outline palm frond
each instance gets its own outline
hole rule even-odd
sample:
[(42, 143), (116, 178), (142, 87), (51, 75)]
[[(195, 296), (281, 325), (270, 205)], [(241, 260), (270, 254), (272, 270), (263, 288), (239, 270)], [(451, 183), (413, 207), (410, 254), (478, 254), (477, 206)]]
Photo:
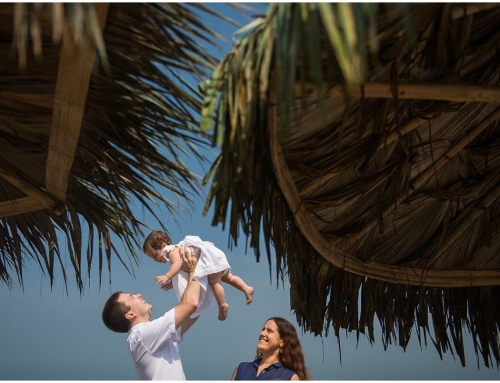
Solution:
[[(499, 44), (500, 7), (468, 4), (459, 7), (447, 4), (271, 4), (266, 17), (243, 29), (244, 34), (218, 66), (206, 87), (203, 111), (205, 130), (213, 126), (213, 142), (221, 145), (221, 153), (203, 182), (212, 184), (204, 212), (214, 205), (213, 224), (229, 225), (229, 234), (235, 245), (241, 229), (260, 260), (259, 243), (262, 228), (271, 272), (270, 246), (274, 244), (277, 280), (289, 277), (291, 306), (302, 329), (321, 335), (332, 328), (338, 338), (341, 328), (374, 338), (373, 320), (380, 320), (384, 349), (394, 342), (405, 348), (415, 331), (422, 345), (432, 342), (439, 354), (455, 351), (464, 365), (463, 332), (470, 332), (478, 359), (487, 367), (500, 363), (498, 328), (500, 320), (494, 309), (498, 304), (500, 273), (498, 224), (500, 189), (495, 186), (500, 173), (499, 126), (500, 112), (495, 104), (500, 100), (498, 59), (491, 49)], [(467, 96), (457, 100), (449, 95), (468, 91), (468, 86), (496, 92), (491, 99)], [(413, 86), (425, 90), (418, 96), (405, 92)], [(440, 86), (451, 92), (445, 97), (437, 91)], [(373, 90), (383, 84), (384, 93)]]
[[(99, 283), (106, 267), (111, 278), (111, 263), (118, 261), (131, 273), (139, 260), (137, 249), (144, 224), (135, 218), (133, 207), (138, 201), (156, 217), (158, 206), (164, 206), (173, 216), (199, 196), (199, 182), (184, 162), (184, 158), (194, 156), (202, 162), (207, 161), (197, 148), (209, 144), (209, 136), (199, 130), (196, 112), (201, 108), (201, 96), (195, 89), (185, 86), (199, 81), (217, 63), (204, 46), (217, 41), (217, 36), (200, 22), (199, 13), (212, 11), (202, 5), (168, 4), (110, 4), (104, 32), (96, 28), (93, 4), (55, 4), (19, 5), (7, 4), (0, 6), (0, 32), (3, 37), (0, 50), (8, 60), (3, 60), (0, 69), (0, 94), (39, 94), (32, 99), (49, 101), (25, 104), (0, 97), (0, 108), (5, 111), (0, 118), (0, 159), (20, 177), (39, 189), (44, 189), (53, 97), (58, 70), (60, 46), (50, 43), (51, 35), (58, 43), (69, 27), (73, 38), (84, 43), (92, 40), (102, 58), (91, 77), (82, 128), (68, 186), (66, 212), (61, 215), (45, 210), (0, 218), (0, 279), (11, 287), (14, 275), (21, 285), (29, 258), (34, 260), (52, 283), (61, 273), (65, 284), (72, 273), (80, 292), (84, 291), (84, 274), (89, 275), (97, 252)], [(23, 197), (24, 193), (8, 183), (0, 183), (0, 202)], [(13, 55), (7, 43), (11, 40), (17, 48)], [(116, 241), (124, 244), (125, 254), (117, 249)], [(30, 29), (34, 31), (29, 38), (25, 31)], [(72, 272), (65, 270), (67, 261)], [(32, 47), (37, 58), (30, 54)]]

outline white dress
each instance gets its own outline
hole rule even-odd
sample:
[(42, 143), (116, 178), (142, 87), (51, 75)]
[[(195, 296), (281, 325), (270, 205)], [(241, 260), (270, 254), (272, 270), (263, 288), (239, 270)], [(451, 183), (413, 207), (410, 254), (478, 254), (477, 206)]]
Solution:
[[(208, 275), (219, 272), (223, 272), (230, 269), (227, 259), (224, 253), (212, 243), (208, 241), (203, 241), (199, 236), (187, 236), (176, 245), (168, 245), (162, 249), (162, 255), (169, 263), (168, 253), (176, 247), (183, 246), (192, 246), (199, 258), (193, 277), (202, 287), (200, 295), (199, 305), (195, 313), (191, 315), (191, 319), (198, 316), (209, 307), (214, 293), (208, 284)], [(188, 274), (182, 270), (172, 278), (172, 285), (179, 303), (187, 285)]]

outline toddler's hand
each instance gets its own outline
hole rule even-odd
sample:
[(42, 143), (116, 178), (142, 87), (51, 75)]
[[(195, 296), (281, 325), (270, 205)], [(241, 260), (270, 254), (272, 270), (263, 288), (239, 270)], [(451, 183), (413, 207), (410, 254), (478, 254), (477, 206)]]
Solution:
[(161, 285), (161, 289), (164, 289), (162, 290), (167, 291), (173, 288), (172, 282), (167, 282), (169, 283), (164, 283)]
[(160, 283), (164, 284), (168, 282), (168, 280), (166, 276), (164, 275), (160, 275), (162, 276), (156, 276), (155, 279), (155, 283)]

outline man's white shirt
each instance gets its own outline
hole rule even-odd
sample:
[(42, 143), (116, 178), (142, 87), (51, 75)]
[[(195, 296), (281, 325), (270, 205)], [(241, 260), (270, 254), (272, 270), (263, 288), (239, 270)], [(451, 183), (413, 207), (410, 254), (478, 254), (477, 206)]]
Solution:
[(182, 341), (181, 328), (175, 329), (175, 323), (174, 308), (167, 312), (161, 317), (152, 321), (138, 324), (132, 327), (129, 331), (127, 342), (135, 367), (136, 372), (139, 380), (185, 380), (185, 376), (183, 370), (178, 349), (178, 343)]

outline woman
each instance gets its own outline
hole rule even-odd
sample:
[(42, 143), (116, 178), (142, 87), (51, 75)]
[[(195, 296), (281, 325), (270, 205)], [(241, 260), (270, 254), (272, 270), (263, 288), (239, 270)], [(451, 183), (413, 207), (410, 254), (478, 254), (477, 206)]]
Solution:
[(294, 327), (289, 321), (279, 317), (273, 317), (266, 322), (259, 336), (259, 340), (256, 353), (256, 360), (252, 362), (243, 362), (238, 365), (232, 375), (232, 380), (311, 380), (305, 364), (300, 342)]

